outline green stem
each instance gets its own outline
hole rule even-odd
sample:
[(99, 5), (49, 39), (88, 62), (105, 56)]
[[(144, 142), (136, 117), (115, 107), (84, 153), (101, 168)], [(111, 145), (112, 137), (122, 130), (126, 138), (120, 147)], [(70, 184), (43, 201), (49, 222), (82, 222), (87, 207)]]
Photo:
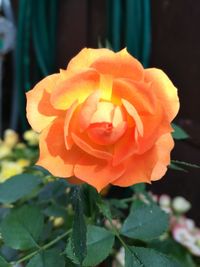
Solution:
[(135, 196), (133, 197), (131, 197), (120, 200), (122, 203), (128, 203), (133, 201), (134, 199), (135, 201)]
[(112, 218), (107, 217), (107, 218), (109, 222), (112, 227), (112, 229), (115, 235), (123, 246), (127, 249), (129, 250), (128, 246), (127, 246), (121, 237), (117, 229), (114, 225), (111, 219)]
[[(113, 233), (114, 231), (115, 235), (118, 239), (124, 248), (129, 251), (132, 255), (134, 255), (136, 259), (137, 259), (140, 264), (142, 264), (142, 262), (141, 262), (136, 253), (135, 253), (129, 248), (121, 237), (119, 232), (115, 226), (114, 225), (111, 219), (112, 218), (107, 217), (107, 218), (109, 221), (112, 227)], [(144, 265), (140, 265), (142, 266)]]
[(43, 246), (39, 249), (27, 255), (15, 262), (10, 263), (13, 265), (14, 265), (18, 264), (30, 259), (31, 258), (40, 252), (47, 249), (55, 244), (64, 238), (71, 233), (71, 229), (69, 230), (61, 235), (60, 235), (48, 243)]

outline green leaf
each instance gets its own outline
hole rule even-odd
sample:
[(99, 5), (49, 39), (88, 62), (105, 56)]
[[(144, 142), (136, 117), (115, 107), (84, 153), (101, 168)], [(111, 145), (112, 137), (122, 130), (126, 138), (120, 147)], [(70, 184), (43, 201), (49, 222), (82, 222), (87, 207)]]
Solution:
[(71, 238), (69, 238), (67, 244), (65, 251), (67, 257), (73, 264), (78, 265), (79, 265), (79, 261), (75, 254), (74, 253), (72, 249), (72, 242)]
[(152, 249), (140, 247), (129, 247), (129, 251), (127, 248), (125, 251), (125, 267), (152, 267), (182, 267), (177, 262), (172, 260), (171, 258)]
[[(83, 262), (82, 266), (95, 266), (97, 265), (107, 258), (111, 251), (114, 244), (114, 237), (113, 233), (101, 227), (99, 227), (92, 225), (88, 225), (87, 232), (87, 254)], [(78, 260), (77, 259), (74, 255), (71, 246), (71, 241), (69, 241), (69, 242), (66, 249), (67, 256), (75, 263), (73, 264), (78, 264)]]
[(171, 163), (169, 167), (170, 169), (184, 172), (188, 172), (188, 171), (181, 167), (173, 163)]
[(192, 256), (187, 249), (172, 239), (170, 238), (163, 240), (153, 240), (152, 242), (148, 243), (148, 247), (152, 248), (161, 252), (162, 253), (169, 255), (177, 260), (181, 265), (181, 267), (194, 267), (196, 266), (192, 258)]
[(124, 202), (123, 203), (123, 198), (122, 200), (118, 199), (109, 199), (110, 206), (113, 208), (114, 207), (118, 209), (127, 209), (128, 208), (128, 204)]
[(182, 161), (176, 160), (171, 160), (171, 162), (175, 164), (180, 165), (187, 167), (195, 168), (200, 169), (200, 165), (190, 163)]
[(104, 201), (101, 201), (97, 204), (100, 210), (105, 217), (111, 220), (112, 220), (112, 216), (110, 208), (108, 203)]
[(174, 130), (174, 132), (172, 134), (173, 138), (177, 140), (181, 140), (189, 138), (189, 135), (179, 126), (173, 123), (172, 122), (172, 126)]
[(69, 258), (65, 258), (65, 266), (68, 267), (80, 267), (79, 263), (78, 265), (72, 262)]
[(0, 267), (11, 267), (11, 266), (1, 255), (0, 258)]
[(83, 209), (83, 204), (81, 191), (81, 187), (77, 186), (74, 191), (73, 199), (74, 209), (74, 219), (72, 229), (72, 237), (71, 235), (72, 243), (72, 249), (75, 255), (78, 259), (81, 264), (82, 264), (87, 252), (86, 239), (87, 228), (86, 227)]
[(39, 177), (29, 174), (22, 174), (20, 175), (14, 176), (6, 181), (4, 183), (0, 184), (0, 203), (6, 203), (6, 204), (15, 202), (16, 201), (32, 192), (41, 182), (41, 180)]
[(114, 243), (114, 237), (113, 233), (109, 231), (104, 229), (104, 228), (91, 225), (88, 226), (87, 239), (87, 255), (83, 262), (83, 266), (95, 266), (102, 262), (103, 260), (107, 258), (111, 251)]
[(43, 230), (44, 220), (43, 216), (38, 208), (33, 206), (24, 206), (18, 209), (13, 210), (6, 216), (1, 225), (1, 231), (3, 239), (6, 245), (12, 247), (10, 248), (25, 250), (38, 246), (37, 243)]
[(54, 267), (56, 266), (61, 267), (65, 267), (65, 262), (64, 257), (59, 255), (59, 251), (55, 250), (56, 249), (52, 249), (40, 253), (33, 257), (29, 262), (26, 267)]
[(141, 183), (131, 186), (131, 189), (136, 193), (141, 193), (145, 192), (146, 186), (144, 183)]
[(96, 189), (91, 186), (85, 184), (81, 187), (83, 187), (83, 194), (84, 212), (87, 217), (91, 217), (94, 218), (98, 211), (97, 202), (98, 204), (99, 200), (100, 197)]
[(52, 205), (48, 205), (48, 206), (44, 211), (45, 215), (50, 216), (48, 217), (52, 216), (57, 217), (61, 217), (65, 218), (67, 215), (66, 208), (53, 203)]
[(121, 233), (126, 236), (132, 238), (140, 240), (145, 241), (151, 240), (159, 236), (165, 232), (167, 230), (169, 222), (169, 216), (156, 205), (154, 204), (150, 204), (152, 205), (146, 205), (138, 206), (137, 205), (135, 209), (133, 209), (125, 221), (122, 227)]

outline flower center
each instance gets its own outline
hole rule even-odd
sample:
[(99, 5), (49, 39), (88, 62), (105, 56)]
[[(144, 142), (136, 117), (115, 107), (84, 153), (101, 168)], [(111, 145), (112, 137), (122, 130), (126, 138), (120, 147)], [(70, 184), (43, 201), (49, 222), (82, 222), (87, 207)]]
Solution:
[(115, 143), (124, 133), (127, 127), (127, 123), (123, 120), (123, 114), (121, 108), (115, 106), (111, 103), (107, 102), (99, 102), (98, 105), (96, 112), (94, 113), (89, 126), (87, 129), (87, 133), (91, 140), (96, 143), (102, 145), (110, 145)]

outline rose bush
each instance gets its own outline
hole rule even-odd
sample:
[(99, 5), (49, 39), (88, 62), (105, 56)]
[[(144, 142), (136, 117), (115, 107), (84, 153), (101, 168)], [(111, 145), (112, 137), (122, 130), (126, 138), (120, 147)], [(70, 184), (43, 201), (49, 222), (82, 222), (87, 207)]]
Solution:
[(121, 186), (128, 186), (142, 182), (150, 182), (161, 178), (165, 173), (170, 162), (170, 152), (173, 148), (172, 129), (170, 123), (177, 114), (179, 107), (179, 102), (176, 89), (165, 73), (158, 69), (144, 69), (141, 64), (124, 49), (117, 53), (111, 51), (107, 49), (89, 49), (85, 48), (69, 62), (66, 70), (60, 70), (60, 73), (50, 75), (38, 83), (32, 90), (27, 93), (27, 117), (30, 124), (35, 131), (39, 132), (40, 156), (37, 164), (47, 169), (54, 175), (58, 177), (68, 177), (71, 182), (76, 183), (85, 182), (93, 186), (99, 191), (109, 184)]

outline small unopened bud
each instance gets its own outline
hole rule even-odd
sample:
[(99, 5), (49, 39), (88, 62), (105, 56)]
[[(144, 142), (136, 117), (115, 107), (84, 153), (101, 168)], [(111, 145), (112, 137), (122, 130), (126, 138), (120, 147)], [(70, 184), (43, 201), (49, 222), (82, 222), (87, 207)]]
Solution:
[(164, 194), (160, 196), (159, 201), (159, 205), (162, 207), (166, 208), (170, 207), (171, 203), (171, 199), (170, 196)]
[(18, 135), (15, 131), (11, 129), (7, 129), (6, 131), (5, 129), (4, 136), (4, 141), (5, 145), (6, 145), (11, 148), (12, 148), (18, 143), (19, 139)]
[(38, 133), (34, 132), (36, 131), (31, 130), (27, 130), (26, 133), (25, 131), (23, 136), (24, 138), (28, 143), (30, 145), (34, 145), (32, 146), (38, 145), (39, 140), (39, 136)]
[(58, 217), (54, 219), (53, 222), (54, 227), (57, 227), (55, 228), (62, 226), (64, 223), (64, 219), (62, 217)]
[(2, 158), (9, 156), (11, 153), (11, 148), (5, 145), (6, 144), (1, 144), (0, 147), (0, 159), (4, 159)]

